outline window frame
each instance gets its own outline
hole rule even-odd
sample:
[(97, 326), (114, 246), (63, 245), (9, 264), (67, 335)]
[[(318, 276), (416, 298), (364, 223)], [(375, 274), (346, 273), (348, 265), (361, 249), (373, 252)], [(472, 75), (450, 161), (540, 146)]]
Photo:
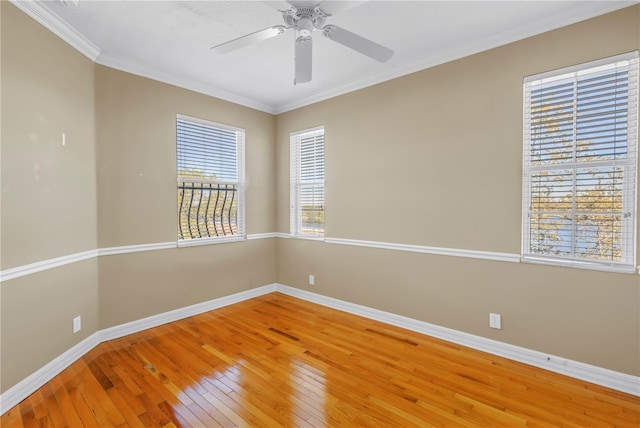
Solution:
[[(526, 77), (523, 83), (523, 171), (521, 261), (525, 262), (626, 273), (635, 273), (637, 260), (638, 174), (638, 99), (639, 92), (638, 75), (638, 51), (627, 53)], [(629, 62), (627, 127), (626, 154), (631, 157), (623, 160), (588, 161), (582, 162), (576, 160), (579, 138), (572, 135), (572, 161), (567, 163), (534, 165), (530, 160), (530, 154), (532, 150), (531, 111), (532, 104), (530, 96), (532, 86), (557, 80), (570, 79), (575, 83), (580, 76), (594, 73), (594, 69), (603, 68)], [(598, 259), (576, 256), (573, 252), (571, 257), (559, 255), (533, 253), (532, 246), (530, 216), (535, 210), (530, 209), (534, 187), (531, 173), (564, 169), (573, 171), (571, 182), (574, 188), (571, 192), (575, 195), (579, 171), (591, 168), (622, 168), (622, 218), (621, 223), (622, 261)], [(577, 114), (573, 108), (572, 113), (572, 122), (575, 134), (577, 131)], [(570, 225), (572, 232), (571, 242), (574, 246), (576, 241), (573, 235), (576, 222), (572, 219)], [(571, 209), (573, 219), (578, 212), (574, 202)]]
[[(315, 240), (324, 240), (326, 228), (326, 219), (324, 219), (326, 190), (325, 161), (325, 148), (326, 144), (325, 135), (325, 129), (323, 125), (313, 127), (290, 133), (290, 236), (296, 238)], [(302, 210), (300, 191), (301, 185), (301, 153), (300, 146), (305, 135), (316, 134), (322, 134), (322, 180), (307, 181), (303, 184), (315, 186), (320, 184), (322, 188), (323, 213), (322, 233), (304, 233), (301, 226)]]
[[(182, 114), (176, 114), (176, 182), (199, 183), (213, 185), (231, 185), (236, 186), (236, 195), (237, 199), (236, 212), (236, 234), (224, 236), (207, 236), (185, 239), (180, 238), (181, 217), (180, 206), (177, 206), (176, 239), (178, 248), (184, 247), (241, 241), (246, 239), (245, 206), (245, 151), (246, 133), (245, 129), (200, 118), (189, 116)], [(237, 181), (231, 180), (201, 180), (190, 178), (181, 178), (179, 171), (179, 121), (189, 122), (198, 125), (202, 125), (222, 131), (233, 132), (236, 134), (235, 140), (237, 177)], [(177, 196), (180, 197), (180, 189), (176, 186)]]

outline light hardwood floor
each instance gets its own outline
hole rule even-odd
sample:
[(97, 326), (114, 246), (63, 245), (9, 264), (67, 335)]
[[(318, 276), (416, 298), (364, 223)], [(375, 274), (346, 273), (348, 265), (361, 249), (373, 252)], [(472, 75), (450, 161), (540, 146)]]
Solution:
[(640, 427), (640, 398), (635, 397), (467, 348), (279, 294), (274, 293), (101, 344), (0, 418), (2, 427), (110, 427), (200, 427), (235, 426), (266, 427), (383, 426), (387, 427), (472, 426), (495, 427), (499, 426)]

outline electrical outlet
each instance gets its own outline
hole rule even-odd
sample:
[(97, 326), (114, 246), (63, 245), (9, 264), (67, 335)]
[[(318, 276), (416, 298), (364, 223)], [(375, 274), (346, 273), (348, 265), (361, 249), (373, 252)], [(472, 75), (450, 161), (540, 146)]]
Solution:
[(501, 329), (501, 316), (500, 314), (490, 313), (489, 316), (489, 327), (497, 329)]
[(315, 281), (314, 275), (309, 275), (309, 285), (314, 285)]
[(81, 316), (78, 316), (73, 319), (73, 332), (74, 334), (80, 331), (81, 329)]

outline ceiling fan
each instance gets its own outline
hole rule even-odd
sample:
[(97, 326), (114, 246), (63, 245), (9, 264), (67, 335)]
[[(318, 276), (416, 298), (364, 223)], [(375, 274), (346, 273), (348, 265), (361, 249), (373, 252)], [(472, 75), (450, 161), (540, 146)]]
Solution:
[(325, 20), (338, 11), (353, 6), (353, 2), (321, 1), (306, 1), (288, 0), (285, 5), (290, 6), (285, 10), (279, 10), (282, 14), (285, 25), (276, 25), (235, 39), (215, 46), (211, 48), (214, 52), (222, 54), (283, 34), (292, 28), (295, 33), (295, 77), (294, 84), (309, 82), (312, 78), (312, 32), (319, 31), (328, 38), (380, 62), (385, 62), (393, 56), (395, 51), (340, 27), (333, 25), (325, 25)]

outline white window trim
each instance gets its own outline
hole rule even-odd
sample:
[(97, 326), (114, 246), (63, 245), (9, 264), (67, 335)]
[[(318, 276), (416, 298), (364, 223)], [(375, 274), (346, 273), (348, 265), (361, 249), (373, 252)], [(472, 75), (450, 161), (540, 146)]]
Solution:
[[(176, 239), (178, 248), (234, 242), (242, 241), (247, 239), (245, 212), (245, 153), (246, 131), (245, 129), (208, 120), (180, 114), (176, 114), (176, 129), (178, 119), (209, 126), (229, 131), (236, 132), (237, 167), (238, 169), (238, 195), (237, 220), (238, 234), (231, 236), (224, 236), (195, 238), (186, 240)], [(181, 178), (177, 177), (177, 166), (176, 168), (176, 181), (221, 184), (236, 184), (235, 182), (219, 181), (200, 180)]]
[[(638, 74), (639, 51), (627, 53), (565, 68), (525, 77), (523, 87), (523, 173), (521, 255), (521, 262), (623, 273), (640, 273), (640, 266), (636, 266), (637, 260), (638, 211), (637, 207), (638, 199), (638, 163), (640, 158), (638, 136), (638, 129), (640, 122), (638, 115), (638, 95), (640, 84)], [(636, 90), (635, 99), (635, 108), (629, 108), (629, 122), (636, 126), (629, 126), (629, 131), (627, 139), (635, 154), (635, 162), (618, 162), (619, 166), (632, 169), (632, 174), (624, 174), (624, 187), (633, 186), (633, 197), (623, 199), (625, 211), (633, 214), (624, 220), (623, 230), (631, 229), (632, 233), (625, 250), (631, 255), (630, 260), (623, 262), (610, 262), (577, 258), (545, 256), (540, 256), (529, 253), (530, 226), (528, 216), (530, 192), (530, 181), (526, 175), (532, 171), (527, 162), (527, 154), (530, 144), (530, 123), (528, 115), (528, 101), (526, 85), (564, 79), (573, 75), (580, 76), (584, 70), (601, 67), (603, 71), (615, 67), (619, 63), (629, 61), (636, 64), (632, 69), (629, 79), (635, 81)], [(631, 94), (629, 103), (633, 102), (633, 94)]]
[[(290, 133), (290, 232), (289, 236), (292, 238), (316, 241), (324, 241), (326, 234), (318, 235), (305, 234), (300, 232), (300, 212), (298, 204), (299, 199), (298, 172), (298, 149), (295, 138), (305, 134), (313, 133), (321, 131), (325, 136), (324, 125), (318, 126)], [(323, 185), (326, 180), (322, 180)]]
[(188, 240), (177, 240), (177, 247), (180, 248), (207, 245), (221, 244), (226, 243), (243, 241), (247, 240), (246, 236), (235, 235), (235, 236), (208, 237), (200, 238), (196, 238)]

